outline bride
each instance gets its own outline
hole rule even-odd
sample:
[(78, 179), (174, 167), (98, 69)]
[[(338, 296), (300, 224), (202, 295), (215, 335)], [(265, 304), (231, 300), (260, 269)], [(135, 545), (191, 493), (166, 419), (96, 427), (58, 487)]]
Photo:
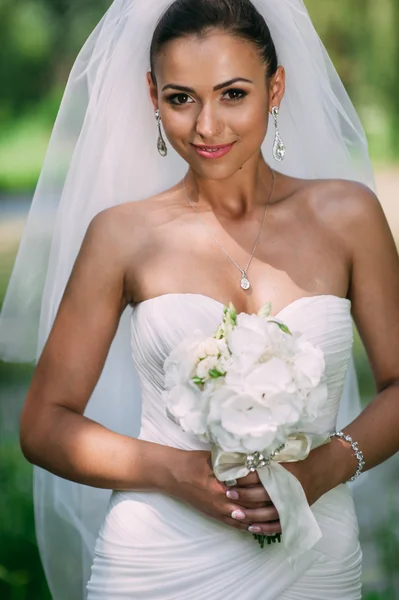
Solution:
[[(36, 525), (41, 554), (53, 597), (101, 599), (220, 600), (230, 593), (241, 599), (361, 599), (361, 551), (352, 497), (346, 482), (391, 457), (398, 449), (399, 264), (395, 245), (374, 192), (366, 142), (356, 115), (300, 0), (116, 0), (81, 52), (69, 80), (2, 313), (2, 356), (24, 360), (35, 355), (35, 324), (39, 324), (36, 368), (21, 419), (21, 445), (26, 458), (35, 464)], [(199, 327), (212, 333), (230, 300), (240, 312), (255, 313), (266, 300), (272, 302), (272, 312), (324, 350), (329, 391), (325, 427), (332, 441), (312, 451), (306, 460), (283, 464), (302, 486), (323, 535), (317, 544), (292, 563), (277, 542), (260, 550), (251, 533), (280, 533), (279, 514), (255, 472), (228, 486), (214, 478), (208, 446), (182, 431), (166, 417), (162, 401), (164, 359), (183, 337)], [(353, 398), (352, 316), (367, 349), (378, 392), (373, 402), (353, 421), (348, 415), (344, 432), (335, 431), (338, 409)], [(290, 519), (300, 522), (301, 514), (292, 514)]]

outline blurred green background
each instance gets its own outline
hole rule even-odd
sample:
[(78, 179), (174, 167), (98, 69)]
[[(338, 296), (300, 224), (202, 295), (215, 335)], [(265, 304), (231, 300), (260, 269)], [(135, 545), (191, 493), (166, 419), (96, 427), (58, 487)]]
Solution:
[[(105, 0), (0, 0), (0, 163), (0, 305), (2, 303), (29, 205), (69, 70), (82, 44), (111, 2)], [(367, 132), (376, 173), (379, 196), (396, 240), (399, 240), (399, 209), (397, 204), (399, 177), (399, 0), (307, 0), (307, 5), (316, 26), (355, 104)], [(41, 566), (35, 540), (32, 499), (32, 468), (22, 457), (18, 443), (18, 418), (32, 371), (31, 366), (0, 363), (0, 597), (4, 600), (45, 600), (50, 598)], [(399, 600), (398, 484), (399, 474), (389, 462), (374, 470), (377, 475), (355, 494), (364, 552), (364, 599), (369, 600)], [(362, 345), (356, 335), (356, 359), (363, 402), (368, 402), (374, 393), (373, 381)], [(369, 494), (380, 495), (378, 513), (370, 511)]]

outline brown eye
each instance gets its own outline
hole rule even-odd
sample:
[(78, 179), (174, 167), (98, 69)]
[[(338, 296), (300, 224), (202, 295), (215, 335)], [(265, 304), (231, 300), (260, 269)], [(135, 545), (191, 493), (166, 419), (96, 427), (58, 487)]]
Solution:
[(225, 92), (224, 96), (227, 96), (227, 99), (233, 101), (240, 100), (246, 96), (247, 94), (245, 91), (237, 88), (233, 88), (235, 89), (229, 89), (229, 90)]
[(168, 97), (168, 102), (172, 104), (178, 105), (182, 105), (187, 104), (192, 102), (192, 100), (187, 94), (183, 93), (177, 93), (179, 94), (174, 94)]

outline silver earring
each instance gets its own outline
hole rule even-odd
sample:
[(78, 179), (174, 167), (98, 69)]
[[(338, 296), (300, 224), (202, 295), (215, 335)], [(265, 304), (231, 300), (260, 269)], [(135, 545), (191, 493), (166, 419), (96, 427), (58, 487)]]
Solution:
[(278, 123), (279, 109), (276, 105), (272, 109), (272, 115), (274, 120), (275, 128), (275, 136), (273, 148), (273, 156), (276, 161), (280, 162), (284, 159), (286, 152), (286, 148), (283, 142), (278, 129)]
[(162, 134), (161, 125), (161, 121), (160, 110), (158, 109), (155, 113), (155, 117), (157, 121), (158, 129), (159, 133), (157, 145), (158, 150), (159, 154), (163, 157), (166, 157), (168, 152), (166, 144)]

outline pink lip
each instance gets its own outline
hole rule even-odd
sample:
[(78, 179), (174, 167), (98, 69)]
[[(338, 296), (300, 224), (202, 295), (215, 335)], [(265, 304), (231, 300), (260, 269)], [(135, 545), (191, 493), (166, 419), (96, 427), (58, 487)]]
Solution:
[(233, 144), (225, 145), (197, 146), (193, 144), (192, 145), (199, 155), (205, 158), (211, 159), (215, 159), (224, 156), (229, 153), (235, 143), (231, 143)]

